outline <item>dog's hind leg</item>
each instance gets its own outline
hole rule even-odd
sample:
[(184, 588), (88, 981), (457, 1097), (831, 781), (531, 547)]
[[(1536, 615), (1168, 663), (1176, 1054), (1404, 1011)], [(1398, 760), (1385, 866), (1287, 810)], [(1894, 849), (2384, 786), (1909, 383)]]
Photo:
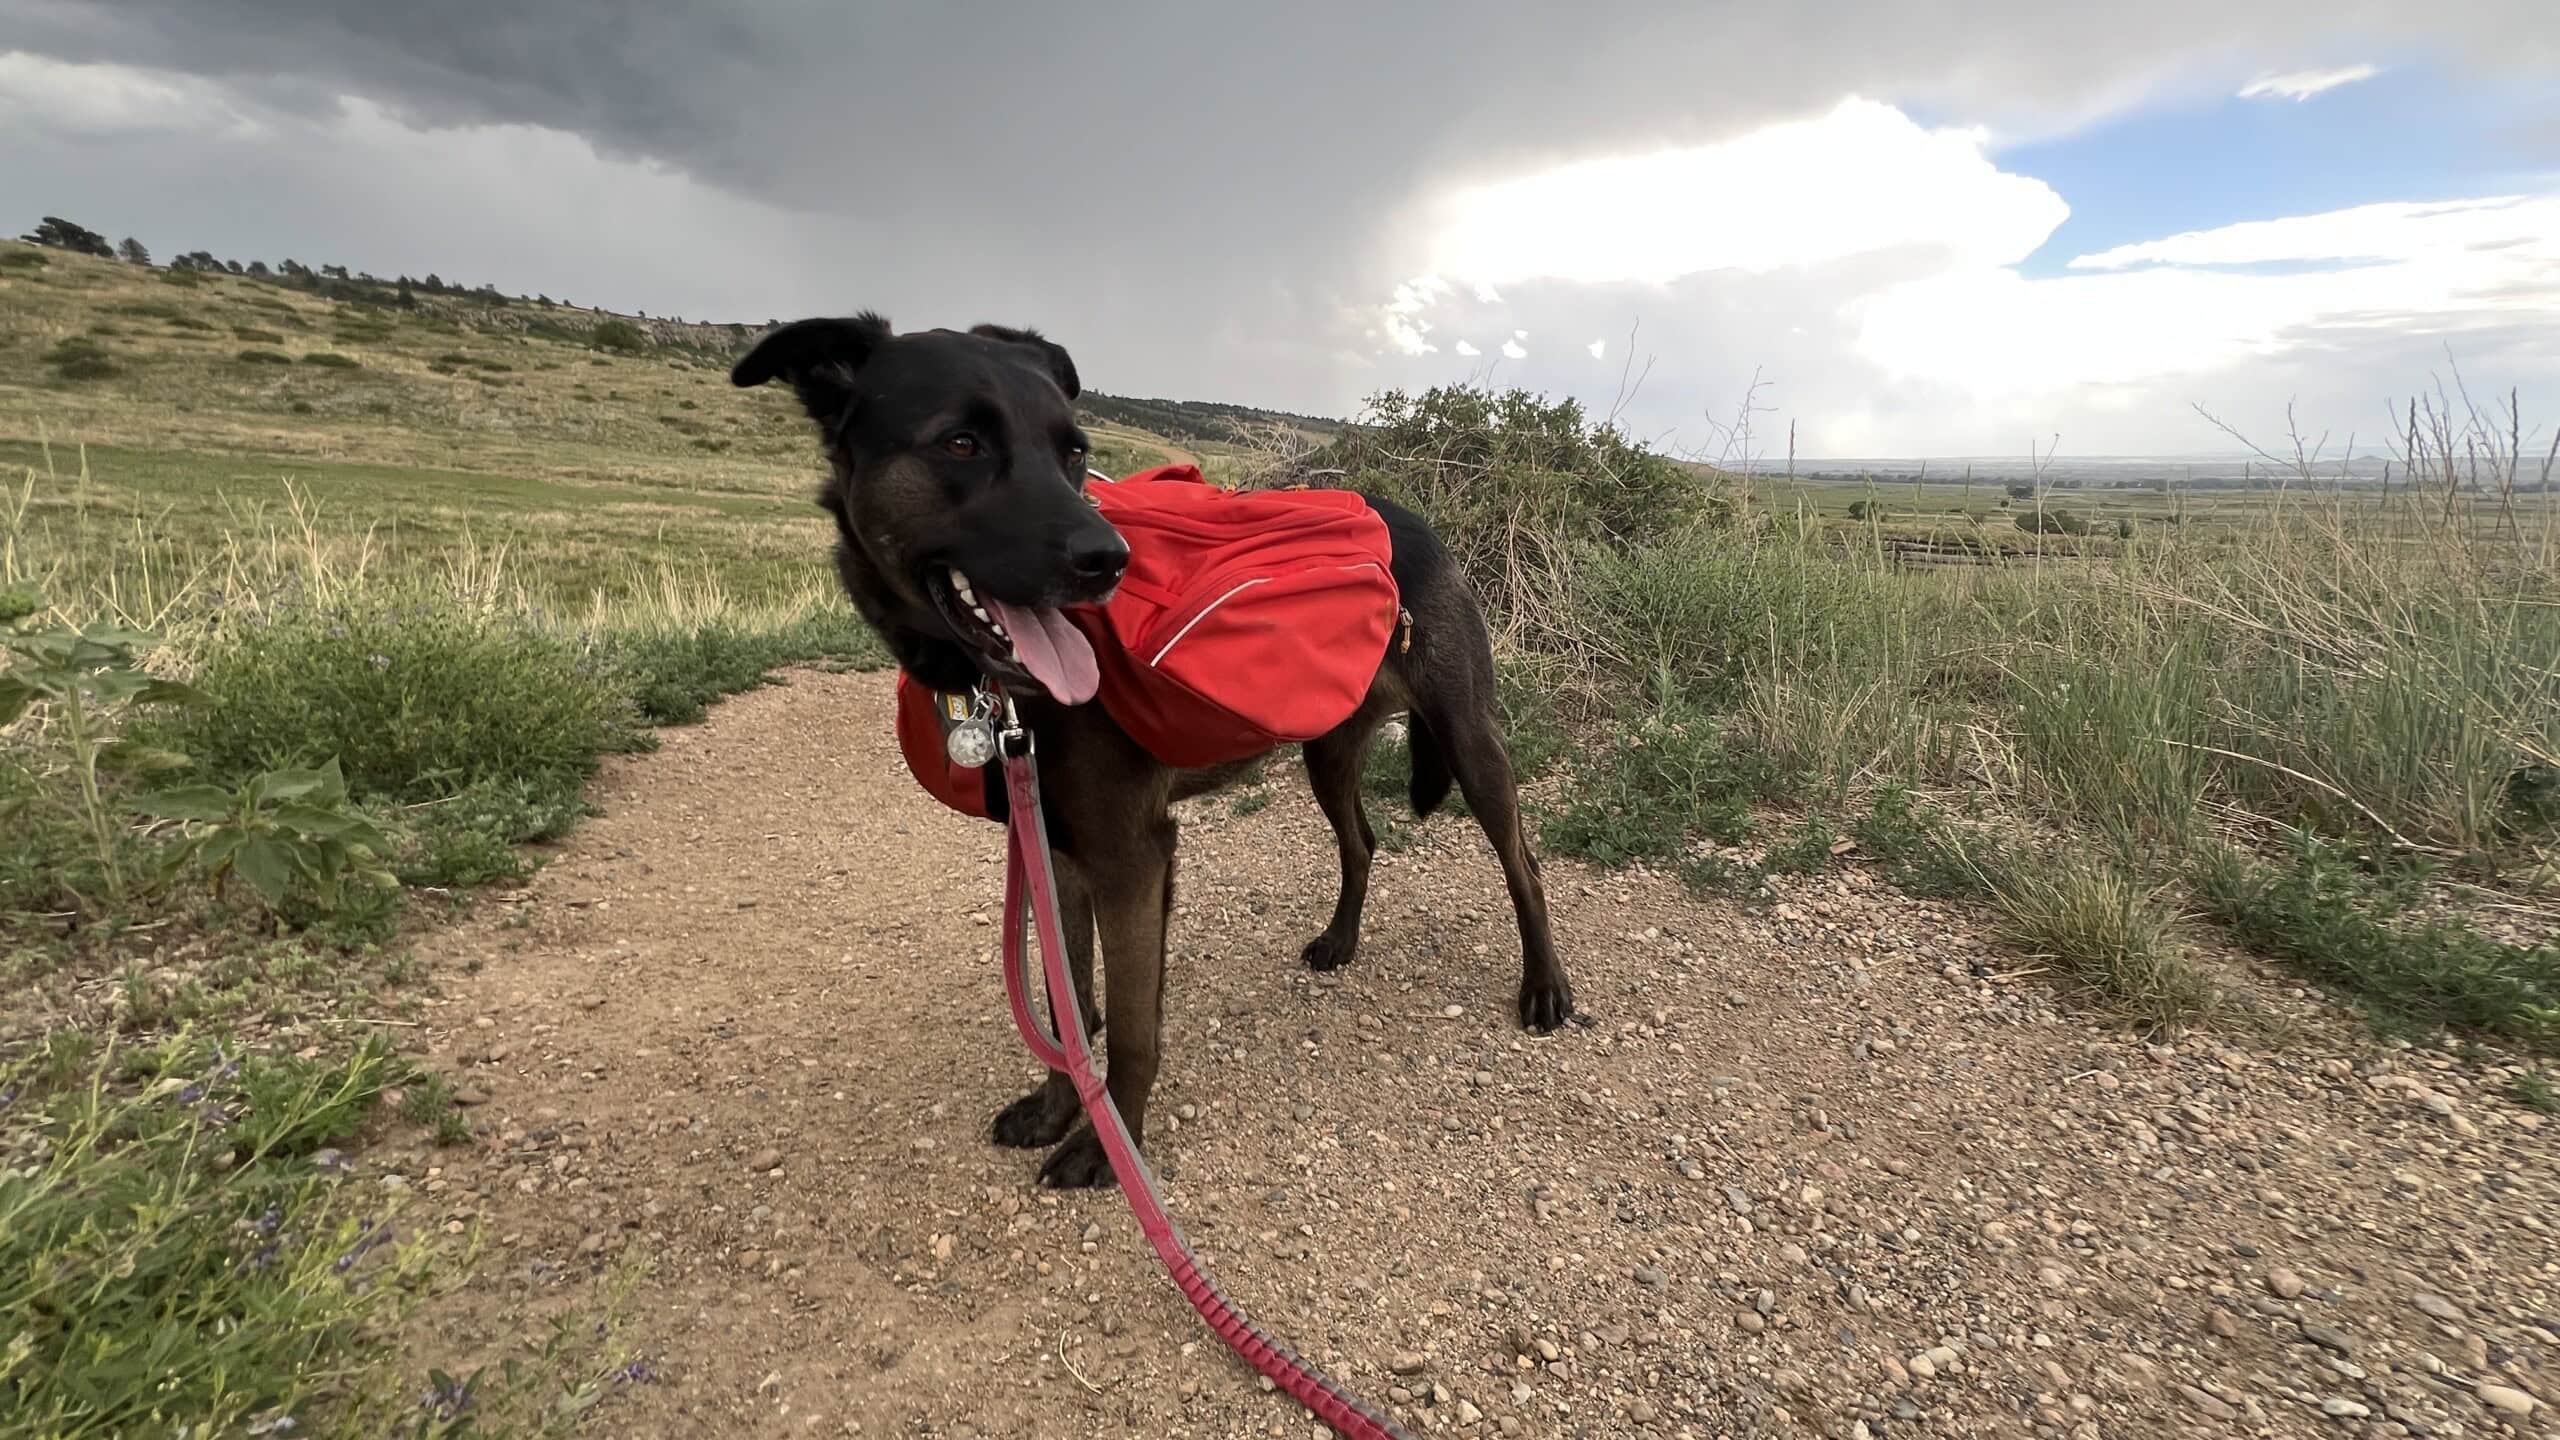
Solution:
[(1350, 720), (1302, 747), (1312, 791), (1337, 840), (1341, 877), (1336, 906), (1327, 927), (1304, 947), (1301, 958), (1308, 967), (1321, 972), (1345, 966), (1356, 957), (1367, 888), (1376, 842), (1361, 792), (1365, 761), (1384, 709), (1365, 704)]
[[(1054, 1145), (1068, 1133), (1080, 1114), (1080, 1104), (1072, 1083), (1064, 1072), (1050, 1071), (1042, 1085), (998, 1112), (991, 1126), (991, 1139), (999, 1146), (1030, 1149)], [(1079, 1012), (1086, 1018), (1088, 1040), (1101, 1034), (1104, 1019), (1094, 1008), (1093, 979), (1095, 920), (1090, 891), (1074, 864), (1058, 863), (1053, 868), (1070, 973), (1076, 987)]]
[(1524, 833), (1515, 777), (1492, 705), (1493, 690), (1488, 662), (1484, 682), (1459, 702), (1431, 703), (1438, 698), (1426, 692), (1413, 720), (1426, 727), (1457, 779), (1463, 795), (1502, 864), (1523, 944), (1523, 971), (1517, 1000), (1522, 1027), (1542, 1033), (1558, 1029), (1574, 1013), (1570, 984), (1554, 947), (1538, 864)]

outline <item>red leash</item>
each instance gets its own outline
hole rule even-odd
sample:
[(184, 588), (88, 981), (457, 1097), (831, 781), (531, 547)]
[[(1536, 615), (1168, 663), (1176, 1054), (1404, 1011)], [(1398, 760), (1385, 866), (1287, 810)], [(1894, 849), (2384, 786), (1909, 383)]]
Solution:
[[(1352, 1395), (1295, 1355), (1243, 1314), (1201, 1270), (1163, 1203), (1157, 1180), (1131, 1138), (1094, 1061), (1067, 963), (1029, 733), (1014, 727), (1000, 741), (1009, 800), (1004, 956), (1008, 997), (1021, 1038), (1044, 1065), (1069, 1075), (1142, 1231), (1186, 1299), (1226, 1345), (1346, 1440), (1414, 1440), (1408, 1432)], [(1029, 1005), (1024, 948), (1026, 906), (1036, 924), (1053, 1024), (1063, 1015), (1074, 1022), (1045, 1030)]]

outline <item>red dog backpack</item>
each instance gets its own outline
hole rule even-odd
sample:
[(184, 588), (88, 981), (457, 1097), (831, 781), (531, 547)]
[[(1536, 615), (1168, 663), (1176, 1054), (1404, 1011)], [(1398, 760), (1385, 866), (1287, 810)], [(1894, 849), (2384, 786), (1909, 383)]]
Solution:
[[(1390, 537), (1382, 519), (1356, 493), (1327, 490), (1231, 492), (1206, 484), (1195, 466), (1164, 466), (1116, 482), (1095, 480), (1087, 493), (1131, 546), (1131, 563), (1111, 604), (1066, 612), (1094, 649), (1102, 683), (1097, 700), (1142, 747), (1165, 764), (1189, 768), (1242, 759), (1282, 744), (1317, 738), (1347, 719), (1361, 704), (1400, 619)], [(902, 676), (898, 729), (910, 766), (930, 791), (966, 813), (987, 814), (980, 771), (951, 766), (943, 753), (939, 698)]]

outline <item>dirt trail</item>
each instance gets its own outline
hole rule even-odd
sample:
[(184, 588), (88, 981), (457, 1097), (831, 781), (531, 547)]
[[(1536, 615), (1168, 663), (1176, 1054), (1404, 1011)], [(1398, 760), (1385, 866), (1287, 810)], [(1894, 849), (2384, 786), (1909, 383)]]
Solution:
[[(1442, 818), (1381, 860), (1359, 963), (1321, 978), (1293, 963), (1333, 897), (1332, 846), (1292, 764), (1258, 814), (1212, 798), (1187, 815), (1155, 1150), (1179, 1216), (1232, 1296), (1275, 1330), (1424, 1433), (1518, 1436), (2376, 1434), (2560, 1436), (2560, 1247), (2552, 1216), (2554, 1132), (2458, 1068), (2313, 1018), (2275, 1051), (2219, 1035), (2160, 1050), (2070, 1016), (1951, 914), (1838, 877), (1809, 882), (1768, 913), (1690, 899), (1670, 880), (1549, 866), (1557, 932), (1593, 1026), (1529, 1041), (1508, 1020), (1518, 954), (1497, 867), (1470, 825)], [(399, 1135), (367, 1158), (419, 1184), (433, 1222), (481, 1222), (492, 1248), (477, 1278), (432, 1308), (413, 1340), (422, 1358), (457, 1369), (538, 1339), (550, 1315), (600, 1306), (613, 1275), (637, 1276), (625, 1310), (655, 1378), (614, 1387), (586, 1430), (616, 1436), (1311, 1436), (1314, 1425), (1218, 1348), (1162, 1278), (1114, 1192), (1039, 1192), (1036, 1155), (988, 1146), (987, 1120), (1036, 1076), (1010, 1031), (992, 958), (1000, 833), (939, 810), (907, 779), (891, 743), (887, 677), (797, 674), (608, 769), (601, 809), (518, 900), (494, 902), (428, 946), (447, 998), (432, 1014), (427, 1053), (467, 1088), (480, 1143), (441, 1151)]]

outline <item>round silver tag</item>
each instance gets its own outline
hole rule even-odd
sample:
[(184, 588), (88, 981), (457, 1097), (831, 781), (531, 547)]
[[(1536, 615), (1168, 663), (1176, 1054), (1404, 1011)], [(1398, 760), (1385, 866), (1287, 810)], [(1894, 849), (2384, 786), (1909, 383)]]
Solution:
[(995, 758), (997, 751), (996, 737), (993, 727), (983, 719), (974, 718), (951, 730), (946, 739), (946, 752), (953, 764), (965, 768), (981, 768)]

